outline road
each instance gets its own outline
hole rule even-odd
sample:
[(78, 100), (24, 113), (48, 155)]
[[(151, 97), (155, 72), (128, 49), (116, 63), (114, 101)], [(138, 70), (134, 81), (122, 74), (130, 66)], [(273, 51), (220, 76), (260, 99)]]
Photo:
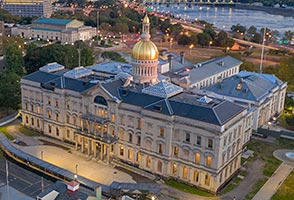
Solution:
[[(8, 161), (9, 171), (9, 186), (12, 187), (28, 196), (33, 197), (31, 198), (36, 198), (37, 195), (41, 193), (41, 176), (38, 175), (28, 170), (21, 167), (10, 161)], [(0, 183), (6, 183), (6, 177), (5, 158), (1, 158), (0, 165)], [(44, 189), (48, 188), (49, 187), (53, 184), (53, 182), (44, 178)]]

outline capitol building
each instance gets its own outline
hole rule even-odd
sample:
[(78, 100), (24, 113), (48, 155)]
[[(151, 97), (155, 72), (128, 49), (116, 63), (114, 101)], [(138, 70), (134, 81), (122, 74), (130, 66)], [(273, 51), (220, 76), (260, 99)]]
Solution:
[(156, 45), (151, 41), (149, 32), (150, 24), (147, 14), (143, 20), (143, 26), (141, 40), (134, 45), (132, 52), (132, 76), (117, 75), (113, 78), (102, 79), (90, 68), (81, 67), (70, 70), (54, 62), (42, 67), (37, 71), (22, 78), (21, 82), (22, 102), (22, 124), (39, 131), (46, 135), (75, 145), (76, 150), (95, 160), (113, 165), (120, 162), (154, 175), (183, 182), (213, 193), (219, 192), (224, 186), (239, 170), (241, 166), (241, 156), (244, 145), (250, 140), (252, 129), (252, 112), (247, 108), (223, 99), (219, 99), (193, 93), (167, 81), (159, 81), (158, 74), (158, 62), (159, 54)]

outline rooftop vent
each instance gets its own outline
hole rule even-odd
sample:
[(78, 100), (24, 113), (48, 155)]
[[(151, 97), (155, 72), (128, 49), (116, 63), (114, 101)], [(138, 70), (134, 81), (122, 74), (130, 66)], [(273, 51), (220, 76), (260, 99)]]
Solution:
[(208, 103), (212, 102), (213, 99), (210, 98), (206, 96), (204, 96), (200, 98), (196, 101), (203, 103), (210, 104)]
[(79, 188), (80, 183), (76, 181), (72, 180), (74, 181), (69, 182), (67, 185), (67, 189), (72, 192), (74, 192), (78, 190)]

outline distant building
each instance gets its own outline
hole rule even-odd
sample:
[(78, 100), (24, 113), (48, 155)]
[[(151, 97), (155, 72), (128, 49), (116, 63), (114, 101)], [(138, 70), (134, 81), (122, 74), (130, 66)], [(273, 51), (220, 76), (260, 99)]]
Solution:
[[(222, 57), (216, 58), (210, 60), (193, 65), (189, 64), (184, 67), (172, 70), (164, 75), (169, 76), (172, 82), (186, 89), (202, 89), (209, 86), (221, 81), (225, 78), (235, 75), (239, 72), (239, 68), (242, 62), (230, 56), (226, 56)], [(183, 55), (180, 55), (180, 63), (185, 63)], [(171, 61), (171, 66), (174, 66), (172, 58)]]
[(211, 86), (205, 89), (206, 93), (202, 93), (212, 97), (225, 99), (234, 102), (243, 106), (249, 107), (254, 109), (253, 122), (253, 129), (255, 130), (274, 118), (280, 115), (284, 108), (284, 104), (285, 98), (286, 93), (287, 83), (280, 80), (274, 75), (270, 74), (263, 74), (252, 72), (242, 71), (236, 75), (227, 78), (222, 81)]
[[(45, 66), (21, 79), (22, 109), (22, 124), (42, 132), (46, 135), (75, 144), (76, 150), (102, 162), (118, 164), (130, 165), (163, 177), (175, 179), (188, 183), (213, 193), (217, 192), (237, 173), (241, 166), (241, 156), (244, 146), (249, 140), (251, 136), (252, 114), (248, 109), (230, 101), (195, 94), (167, 81), (158, 81), (158, 62), (159, 54), (156, 46), (150, 39), (149, 28), (150, 24), (149, 19), (146, 15), (143, 20), (141, 40), (134, 45), (132, 52), (132, 78), (126, 77), (109, 78), (103, 81), (97, 81), (101, 74), (96, 74), (105, 71), (106, 66), (94, 66), (87, 68), (80, 67), (72, 70), (66, 70), (64, 66), (54, 63)], [(109, 64), (116, 73), (120, 71)]]
[(59, 41), (63, 44), (69, 44), (73, 43), (78, 40), (88, 40), (96, 35), (96, 28), (88, 26), (84, 26), (83, 22), (77, 20), (67, 19), (45, 18), (40, 18), (36, 20), (31, 23), (33, 24), (17, 27), (16, 28), (16, 34), (28, 39), (31, 38), (37, 39), (39, 38), (44, 40)]
[(15, 15), (27, 17), (39, 16), (40, 17), (50, 17), (52, 14), (52, 6), (50, 0), (4, 0), (3, 3), (3, 9), (6, 10), (12, 14)]

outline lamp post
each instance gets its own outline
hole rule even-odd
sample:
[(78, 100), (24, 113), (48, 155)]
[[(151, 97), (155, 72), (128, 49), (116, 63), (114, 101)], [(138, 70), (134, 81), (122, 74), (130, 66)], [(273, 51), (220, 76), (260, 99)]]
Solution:
[(189, 47), (190, 51), (190, 55), (192, 50), (192, 49), (194, 46), (192, 43)]
[[(41, 187), (42, 193), (44, 190), (44, 182), (42, 174), (41, 176)], [(40, 153), (41, 157), (41, 160), (43, 160), (43, 152), (44, 154), (43, 149)]]
[(172, 49), (173, 38), (170, 38), (170, 49)]
[(8, 166), (8, 162), (6, 158), (6, 182), (7, 186), (6, 184), (7, 194), (7, 199), (10, 200), (10, 196), (9, 183), (9, 177)]
[(75, 169), (76, 171), (75, 172), (74, 179), (77, 180), (78, 170), (78, 164), (75, 165)]
[(213, 42), (211, 41), (209, 41), (209, 49), (210, 49)]

